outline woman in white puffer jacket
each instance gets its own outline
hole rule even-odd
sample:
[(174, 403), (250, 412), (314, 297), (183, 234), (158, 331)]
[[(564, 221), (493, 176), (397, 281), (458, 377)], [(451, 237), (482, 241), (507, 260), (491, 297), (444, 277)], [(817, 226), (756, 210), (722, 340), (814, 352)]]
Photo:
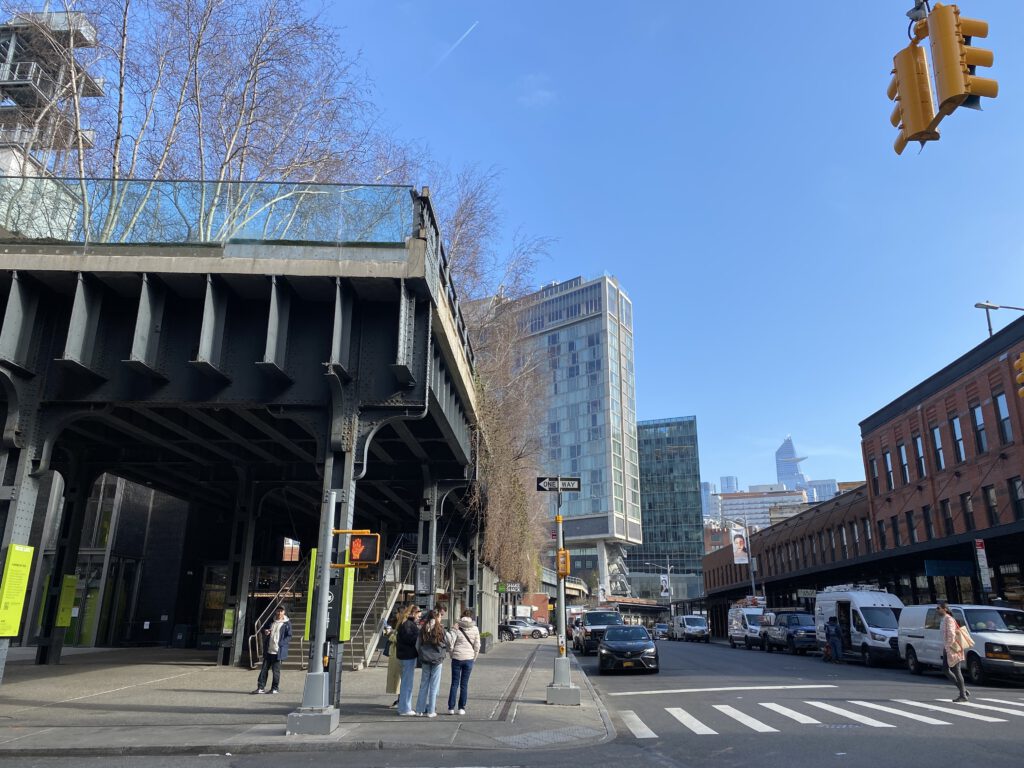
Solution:
[(468, 702), (468, 685), (473, 666), (480, 649), (480, 634), (470, 610), (464, 610), (453, 632), (454, 638), (451, 653), (451, 683), (448, 699), (448, 715), (462, 715), (466, 714), (465, 708)]

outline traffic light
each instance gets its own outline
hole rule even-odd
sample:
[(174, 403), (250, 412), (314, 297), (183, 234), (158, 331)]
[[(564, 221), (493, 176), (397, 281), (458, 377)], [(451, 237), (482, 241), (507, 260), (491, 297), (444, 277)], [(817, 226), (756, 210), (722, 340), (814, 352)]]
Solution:
[(1016, 372), (1015, 379), (1017, 385), (1017, 393), (1019, 397), (1024, 398), (1024, 352), (1018, 354), (1018, 356), (1013, 365)]
[(351, 536), (349, 547), (349, 563), (353, 565), (364, 566), (378, 563), (380, 552), (380, 534), (360, 534)]
[(893, 77), (888, 88), (888, 98), (896, 103), (890, 118), (892, 125), (901, 131), (893, 145), (897, 155), (901, 154), (910, 140), (923, 143), (939, 139), (939, 132), (934, 128), (935, 110), (926, 54), (915, 42), (897, 53), (894, 59)]
[(961, 16), (958, 6), (936, 4), (927, 19), (927, 31), (930, 42), (939, 112), (944, 115), (950, 115), (959, 105), (980, 110), (980, 97), (995, 98), (998, 94), (997, 80), (975, 76), (975, 67), (980, 66), (991, 67), (994, 59), (993, 51), (971, 46), (973, 37), (988, 37), (988, 23), (982, 20), (970, 19)]
[(557, 550), (557, 575), (562, 578), (570, 575), (570, 563), (569, 550), (564, 548)]

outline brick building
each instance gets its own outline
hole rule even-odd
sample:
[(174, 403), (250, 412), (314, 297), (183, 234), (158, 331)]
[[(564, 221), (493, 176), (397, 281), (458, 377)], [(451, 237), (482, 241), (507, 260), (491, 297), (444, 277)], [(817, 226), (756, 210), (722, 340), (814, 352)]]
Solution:
[[(811, 604), (806, 594), (832, 583), (873, 582), (899, 595), (906, 604), (943, 600), (981, 602), (999, 594), (1013, 606), (1024, 606), (1024, 446), (1024, 404), (1016, 395), (1013, 361), (1024, 349), (1024, 322), (1021, 318), (861, 422), (862, 450), (867, 482), (750, 537), (750, 550), (758, 565), (757, 588), (766, 592), (770, 606)], [(728, 603), (751, 592), (748, 567), (733, 565), (730, 549), (710, 553), (703, 562), (713, 629), (721, 633)], [(975, 541), (984, 540), (993, 589), (986, 592), (975, 559)]]

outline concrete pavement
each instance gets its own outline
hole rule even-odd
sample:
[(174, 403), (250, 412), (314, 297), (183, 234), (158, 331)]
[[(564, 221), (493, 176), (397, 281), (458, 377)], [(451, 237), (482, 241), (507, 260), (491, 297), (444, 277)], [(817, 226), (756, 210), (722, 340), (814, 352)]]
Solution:
[(450, 674), (446, 662), (438, 704), (438, 718), (400, 718), (389, 706), (395, 697), (385, 693), (386, 665), (344, 674), (339, 728), (329, 736), (285, 736), (286, 717), (300, 704), (304, 672), (284, 670), (280, 695), (253, 695), (257, 671), (216, 665), (214, 653), (162, 648), (112, 649), (66, 655), (62, 664), (54, 667), (32, 665), (29, 650), (12, 649), (0, 694), (0, 758), (19, 755), (190, 754), (237, 754), (271, 751), (305, 751), (351, 749), (450, 748), (495, 749), (577, 747), (605, 742), (616, 736), (607, 712), (587, 679), (573, 662), (573, 682), (582, 688), (582, 706), (560, 707), (545, 704), (556, 648), (553, 640), (523, 640), (496, 644), (488, 654), (479, 657), (472, 674), (467, 716), (444, 715)]

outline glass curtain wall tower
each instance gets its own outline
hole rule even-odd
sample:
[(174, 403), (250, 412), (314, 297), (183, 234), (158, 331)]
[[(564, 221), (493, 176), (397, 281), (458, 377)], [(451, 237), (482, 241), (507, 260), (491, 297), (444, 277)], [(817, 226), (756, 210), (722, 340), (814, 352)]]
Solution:
[[(630, 594), (624, 545), (642, 542), (639, 467), (636, 430), (632, 304), (614, 277), (603, 276), (587, 281), (580, 277), (547, 286), (526, 299), (523, 319), (527, 343), (543, 364), (547, 391), (547, 413), (541, 423), (543, 446), (541, 465), (544, 474), (581, 477), (581, 492), (563, 494), (564, 537), (571, 554), (572, 574), (583, 578), (599, 597)], [(552, 520), (556, 510), (554, 494), (550, 494)]]

